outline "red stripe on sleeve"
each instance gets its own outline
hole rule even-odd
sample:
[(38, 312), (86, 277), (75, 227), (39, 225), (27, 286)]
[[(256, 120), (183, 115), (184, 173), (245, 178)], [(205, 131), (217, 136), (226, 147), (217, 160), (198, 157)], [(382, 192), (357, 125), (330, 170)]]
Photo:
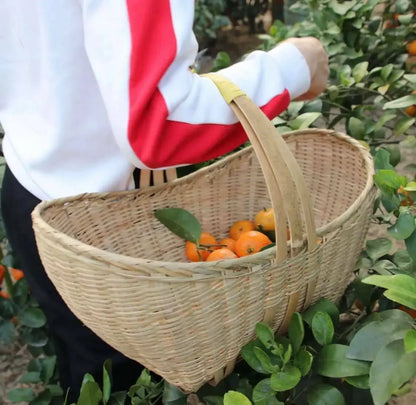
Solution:
[[(198, 124), (200, 125), (162, 120), (168, 112), (163, 110), (164, 102), (163, 98), (160, 94), (159, 101), (152, 103), (152, 110), (148, 112), (155, 119), (144, 121), (141, 129), (142, 133), (133, 140), (132, 145), (133, 149), (140, 152), (140, 159), (147, 167), (154, 168), (196, 163), (212, 159), (229, 152), (247, 141), (247, 136), (240, 123), (230, 125), (216, 124)], [(282, 94), (278, 95), (262, 108), (263, 112), (271, 119), (286, 109), (290, 101), (289, 93), (285, 90)], [(161, 114), (160, 119), (156, 118), (156, 114)]]
[[(204, 161), (214, 158), (231, 151), (247, 140), (246, 134), (239, 123), (233, 125), (211, 124), (193, 124), (171, 121), (167, 120), (169, 113), (164, 99), (158, 88), (159, 82), (175, 58), (177, 49), (175, 34), (173, 27), (169, 0), (127, 0), (127, 8), (130, 22), (132, 47), (130, 66), (128, 139), (131, 147), (140, 160), (148, 167), (153, 168), (190, 164)], [(290, 99), (288, 91), (284, 91), (269, 102), (262, 109), (271, 118), (276, 116), (288, 107)]]

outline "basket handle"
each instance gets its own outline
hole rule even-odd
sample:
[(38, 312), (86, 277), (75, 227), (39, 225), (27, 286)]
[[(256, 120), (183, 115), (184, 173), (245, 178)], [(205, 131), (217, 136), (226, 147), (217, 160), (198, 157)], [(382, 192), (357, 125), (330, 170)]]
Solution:
[[(247, 95), (232, 82), (220, 75), (211, 73), (204, 75), (212, 80), (234, 112), (245, 130), (262, 168), (275, 216), (276, 250), (276, 261), (284, 261), (288, 256), (286, 228), (288, 222), (290, 233), (290, 256), (294, 257), (302, 250), (304, 241), (304, 234), (306, 234), (307, 249), (311, 251), (316, 247), (317, 243), (316, 229), (310, 197), (301, 171), (292, 153), (284, 140), (275, 127), (264, 113), (251, 101)], [(300, 294), (296, 291), (289, 298), (285, 316), (279, 327), (279, 332), (286, 331), (292, 315), (296, 310)], [(309, 305), (315, 286), (312, 280), (307, 287), (306, 299), (302, 306)], [(270, 323), (274, 318), (276, 308), (268, 308), (264, 315), (264, 321)], [(304, 230), (302, 224), (302, 218), (304, 222)]]
[[(288, 221), (291, 238), (290, 242), (291, 248), (291, 256), (295, 256), (303, 246), (303, 236), (302, 217), (304, 222), (308, 250), (312, 250), (316, 246), (317, 240), (311, 201), (300, 169), (292, 153), (284, 140), (277, 130), (264, 113), (234, 84), (227, 79), (217, 74), (206, 75), (215, 83), (226, 101), (234, 111), (245, 130), (262, 167), (275, 215), (277, 260), (284, 260), (287, 256), (286, 231), (286, 216)], [(285, 198), (280, 198), (283, 192)]]

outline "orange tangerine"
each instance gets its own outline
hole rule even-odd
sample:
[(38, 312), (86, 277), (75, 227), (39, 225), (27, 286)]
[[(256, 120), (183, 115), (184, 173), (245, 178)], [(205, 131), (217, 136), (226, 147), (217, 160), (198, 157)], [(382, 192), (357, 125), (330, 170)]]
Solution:
[(254, 222), (257, 228), (261, 231), (274, 231), (275, 229), (275, 223), (274, 212), (272, 208), (268, 207), (269, 208), (264, 208), (257, 213), (254, 219)]
[(243, 233), (237, 241), (236, 246), (236, 254), (240, 257), (250, 255), (259, 252), (263, 248), (273, 243), (266, 235), (261, 232), (254, 230), (247, 232)]
[(229, 233), (229, 237), (237, 241), (241, 235), (243, 233), (249, 231), (254, 230), (256, 227), (253, 221), (249, 220), (240, 220), (236, 222), (235, 222), (230, 229)]
[(220, 240), (218, 244), (221, 245), (225, 245), (222, 247), (224, 247), (232, 251), (233, 252), (235, 252), (236, 240), (235, 240), (231, 238), (224, 238)]
[(227, 248), (220, 248), (210, 253), (206, 260), (207, 262), (210, 261), (215, 261), (227, 259), (233, 259), (238, 257), (234, 252)]
[(196, 244), (190, 241), (186, 241), (185, 248), (185, 253), (187, 258), (192, 262), (203, 261), (208, 257), (212, 250), (216, 249), (218, 247), (210, 247), (213, 245), (217, 245), (217, 239), (208, 232), (202, 232), (199, 241), (200, 249), (197, 249)]

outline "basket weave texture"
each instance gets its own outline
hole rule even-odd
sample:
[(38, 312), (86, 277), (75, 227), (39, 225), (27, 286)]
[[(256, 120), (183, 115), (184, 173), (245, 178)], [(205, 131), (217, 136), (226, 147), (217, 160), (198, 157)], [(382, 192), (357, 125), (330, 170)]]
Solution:
[[(194, 392), (206, 382), (220, 380), (232, 370), (243, 345), (254, 339), (256, 323), (265, 320), (277, 331), (284, 331), (293, 312), (302, 310), (322, 297), (335, 301), (339, 300), (351, 278), (354, 266), (363, 246), (376, 193), (372, 183), (373, 163), (367, 150), (347, 135), (327, 130), (309, 129), (285, 134), (283, 138), (300, 169), (309, 194), (310, 207), (319, 243), (311, 243), (303, 226), (301, 243), (277, 239), (278, 248), (284, 245), (285, 257), (271, 249), (246, 257), (216, 262), (187, 263), (184, 253), (184, 242), (155, 219), (154, 210), (169, 207), (179, 207), (189, 210), (200, 220), (203, 229), (219, 237), (225, 237), (231, 224), (238, 220), (252, 218), (260, 209), (271, 205), (283, 207), (286, 196), (294, 190), (285, 190), (280, 183), (280, 194), (271, 196), (264, 166), (255, 147), (250, 146), (190, 175), (161, 185), (133, 191), (89, 194), (43, 202), (32, 212), (33, 224), (40, 254), (47, 273), (69, 307), (84, 323), (109, 344), (185, 391)], [(306, 215), (302, 210), (301, 219), (306, 222)], [(295, 200), (301, 206), (299, 193)]]

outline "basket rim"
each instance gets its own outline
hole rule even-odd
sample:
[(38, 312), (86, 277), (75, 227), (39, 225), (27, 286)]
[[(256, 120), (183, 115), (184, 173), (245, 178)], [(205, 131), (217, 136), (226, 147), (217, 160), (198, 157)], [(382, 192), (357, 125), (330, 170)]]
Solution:
[[(140, 263), (152, 263), (166, 270), (170, 267), (180, 265), (184, 272), (199, 279), (217, 275), (221, 272), (244, 267), (257, 266), (262, 267), (262, 263), (275, 259), (275, 249), (267, 249), (258, 253), (240, 258), (209, 262), (183, 262), (165, 261), (141, 258), (108, 251), (85, 243), (67, 234), (59, 232), (42, 218), (42, 212), (51, 206), (64, 206), (72, 201), (83, 200), (96, 200), (105, 199), (109, 197), (118, 198), (139, 193), (153, 193), (170, 185), (192, 181), (194, 177), (198, 177), (221, 166), (252, 149), (251, 145), (232, 153), (205, 167), (187, 175), (164, 184), (138, 189), (109, 192), (88, 192), (66, 197), (42, 201), (32, 210), (32, 219), (34, 228), (44, 231), (48, 234), (53, 234), (55, 242), (59, 242), (66, 249), (76, 253), (86, 254), (103, 263), (111, 264), (108, 269), (115, 267), (133, 272)], [(358, 150), (363, 160), (367, 177), (366, 183), (358, 197), (354, 201), (342, 214), (317, 229), (317, 235), (321, 237), (335, 230), (353, 214), (374, 188), (373, 180), (374, 168), (372, 158), (368, 150), (360, 143), (349, 135), (333, 130), (314, 128), (308, 128), (303, 130), (296, 130), (282, 134), (284, 139), (306, 135), (316, 135), (337, 138), (349, 144)], [(117, 266), (112, 265), (117, 258)], [(168, 278), (160, 274), (164, 279)], [(245, 266), (241, 266), (244, 261)], [(221, 263), (220, 268), (217, 263)]]

